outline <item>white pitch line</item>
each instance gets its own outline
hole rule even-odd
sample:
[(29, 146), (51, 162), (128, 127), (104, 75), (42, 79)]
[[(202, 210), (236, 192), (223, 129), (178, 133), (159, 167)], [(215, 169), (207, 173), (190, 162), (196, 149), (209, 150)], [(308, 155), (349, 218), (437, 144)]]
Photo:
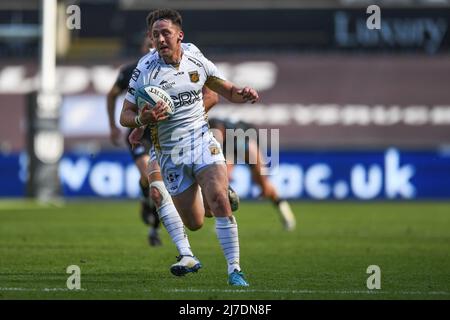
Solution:
[(5, 211), (14, 211), (16, 210), (21, 211), (28, 210), (26, 211), (36, 210), (51, 209), (53, 208), (47, 207), (36, 207), (18, 206), (0, 206), (0, 212)]
[(17, 204), (2, 204), (0, 201), (0, 212), (5, 211), (10, 211), (19, 210), (23, 211), (28, 210), (26, 211), (37, 210), (59, 209), (63, 207), (61, 206), (53, 205), (41, 204), (37, 205)]
[(195, 289), (190, 288), (186, 289), (171, 289), (163, 290), (164, 292), (185, 293), (189, 292), (204, 293), (208, 292), (225, 293), (279, 293), (302, 294), (370, 294), (368, 295), (377, 294), (393, 294), (416, 295), (450, 295), (450, 292), (438, 291), (423, 292), (419, 291), (395, 291), (373, 290), (337, 290), (333, 291), (329, 290), (287, 290), (265, 289), (200, 289)]
[[(188, 288), (186, 289), (163, 289), (162, 292), (175, 293), (255, 293), (276, 293), (299, 294), (340, 294), (344, 295), (349, 294), (362, 294), (375, 295), (384, 294), (407, 295), (450, 295), (450, 292), (440, 291), (420, 292), (422, 291), (403, 291), (365, 290), (337, 290), (333, 291), (329, 290), (292, 290), (258, 289), (200, 289)], [(66, 292), (75, 292), (79, 291), (88, 292), (116, 292), (120, 293), (131, 292), (135, 293), (140, 291), (133, 290), (111, 289), (90, 289), (82, 288), (78, 290), (70, 290), (66, 288), (31, 288), (9, 287), (0, 287), (0, 291), (11, 291), (34, 292), (53, 292), (57, 291)], [(153, 291), (145, 289), (140, 292), (149, 293)]]
[(67, 288), (30, 288), (10, 287), (0, 287), (0, 291), (13, 291), (34, 292), (53, 292), (57, 291), (64, 292), (77, 292), (81, 291), (85, 292), (89, 291), (90, 292), (136, 292), (133, 290), (109, 289), (88, 289), (84, 288), (71, 290)]
[[(42, 291), (46, 292), (55, 291), (69, 291), (69, 289), (65, 288), (44, 288), (40, 289), (36, 288), (28, 288), (10, 287), (0, 287), (0, 291), (31, 291)], [(79, 289), (82, 290), (86, 290), (84, 289)]]

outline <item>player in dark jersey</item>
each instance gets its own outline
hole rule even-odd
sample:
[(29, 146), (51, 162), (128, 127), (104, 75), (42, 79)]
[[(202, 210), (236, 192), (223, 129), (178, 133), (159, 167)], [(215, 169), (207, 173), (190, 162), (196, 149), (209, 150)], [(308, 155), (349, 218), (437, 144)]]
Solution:
[[(129, 129), (125, 140), (135, 163), (140, 173), (140, 178), (139, 182), (142, 194), (141, 205), (141, 217), (144, 223), (150, 226), (148, 237), (149, 244), (152, 246), (157, 246), (161, 245), (161, 240), (159, 234), (160, 221), (154, 204), (149, 196), (149, 183), (147, 177), (148, 172), (149, 152), (151, 144), (149, 132), (146, 132), (140, 145), (135, 147), (130, 144), (128, 137), (133, 129)], [(116, 126), (115, 119), (115, 109), (117, 97), (126, 91), (131, 77), (138, 61), (136, 61), (122, 67), (114, 84), (107, 95), (107, 107), (110, 129), (110, 138), (113, 144), (119, 146), (122, 140), (121, 130)], [(145, 38), (142, 49), (143, 53), (148, 52), (152, 44)]]
[[(215, 137), (222, 145), (223, 152), (227, 161), (227, 170), (230, 181), (231, 179), (231, 174), (235, 164), (238, 160), (250, 166), (253, 180), (261, 187), (262, 196), (272, 201), (277, 208), (282, 222), (285, 229), (289, 231), (295, 229), (296, 221), (289, 204), (286, 200), (280, 198), (275, 187), (269, 180), (266, 175), (262, 174), (263, 160), (257, 141), (248, 136), (241, 139), (234, 135), (234, 139), (233, 143), (227, 143), (226, 138), (226, 130), (229, 129), (233, 130), (242, 129), (244, 133), (252, 129), (256, 129), (250, 124), (242, 121), (234, 122), (214, 118), (210, 118), (209, 123)], [(229, 150), (232, 145), (233, 149)]]

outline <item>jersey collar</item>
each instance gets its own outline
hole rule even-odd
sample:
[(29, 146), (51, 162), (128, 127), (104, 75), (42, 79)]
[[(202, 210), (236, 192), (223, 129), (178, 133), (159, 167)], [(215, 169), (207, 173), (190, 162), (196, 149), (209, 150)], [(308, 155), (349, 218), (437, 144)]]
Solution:
[(179, 70), (180, 67), (184, 59), (185, 54), (184, 49), (181, 45), (181, 59), (178, 65), (179, 66), (176, 66), (172, 64), (167, 64), (164, 60), (160, 55), (158, 51), (157, 53), (159, 58), (159, 63), (161, 64), (168, 65), (166, 66), (171, 67), (177, 70)]

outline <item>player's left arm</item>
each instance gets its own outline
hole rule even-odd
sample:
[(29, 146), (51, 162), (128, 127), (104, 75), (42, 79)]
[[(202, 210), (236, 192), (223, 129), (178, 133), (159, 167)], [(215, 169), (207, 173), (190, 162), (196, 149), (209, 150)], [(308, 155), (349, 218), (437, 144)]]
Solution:
[(244, 103), (249, 102), (254, 103), (259, 100), (259, 96), (256, 90), (252, 88), (248, 87), (239, 88), (234, 84), (226, 80), (213, 76), (209, 76), (205, 84), (207, 87), (216, 92), (231, 102), (236, 103)]

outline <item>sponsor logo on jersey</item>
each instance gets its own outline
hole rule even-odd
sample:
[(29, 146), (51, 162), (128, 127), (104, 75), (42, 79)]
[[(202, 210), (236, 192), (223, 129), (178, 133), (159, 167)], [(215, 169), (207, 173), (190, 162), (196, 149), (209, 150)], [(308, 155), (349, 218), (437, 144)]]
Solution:
[(185, 74), (184, 73), (184, 71), (180, 71), (174, 74), (174, 76), (177, 76)]
[(174, 101), (175, 107), (176, 108), (186, 105), (189, 105), (201, 100), (201, 90), (195, 91), (196, 90), (192, 90), (190, 91), (182, 92), (180, 93), (176, 96), (171, 96), (172, 100)]
[(138, 79), (141, 72), (138, 68), (135, 68), (133, 71), (131, 78), (132, 80), (137, 81), (137, 79)]
[(196, 71), (191, 71), (193, 72), (189, 72), (189, 77), (191, 81), (191, 82), (196, 83), (199, 81), (200, 77), (198, 72)]
[(160, 67), (159, 65), (154, 76), (153, 75), (153, 79), (156, 79), (161, 69), (161, 65)]
[(129, 86), (128, 87), (127, 92), (134, 96), (135, 94), (135, 89)]
[(197, 61), (189, 57), (188, 58), (189, 62), (190, 61), (199, 67), (202, 67), (202, 65)]
[(152, 63), (148, 60), (147, 62), (146, 60), (145, 66), (146, 64), (146, 69), (149, 70), (150, 68), (153, 64), (154, 63)]
[(164, 80), (160, 82), (159, 85), (163, 90), (165, 90), (169, 89), (173, 87), (174, 84), (175, 86), (175, 81), (173, 81), (169, 83), (168, 81)]

